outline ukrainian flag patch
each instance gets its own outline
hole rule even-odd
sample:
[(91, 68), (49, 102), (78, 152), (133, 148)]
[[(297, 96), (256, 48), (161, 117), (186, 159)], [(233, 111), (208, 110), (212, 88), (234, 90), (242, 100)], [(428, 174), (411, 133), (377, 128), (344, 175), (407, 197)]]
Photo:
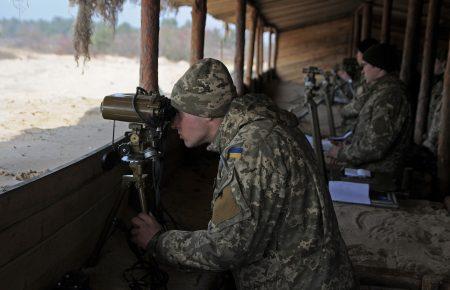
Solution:
[(238, 158), (240, 158), (243, 151), (243, 148), (241, 147), (231, 147), (228, 151), (228, 158), (240, 159)]

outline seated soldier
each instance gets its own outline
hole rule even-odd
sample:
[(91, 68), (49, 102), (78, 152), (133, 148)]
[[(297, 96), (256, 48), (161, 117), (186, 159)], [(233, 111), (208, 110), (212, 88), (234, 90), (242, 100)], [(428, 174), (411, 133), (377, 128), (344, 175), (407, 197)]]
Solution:
[(400, 173), (404, 151), (409, 146), (412, 129), (410, 105), (405, 86), (394, 72), (397, 67), (397, 61), (395, 48), (386, 44), (381, 44), (370, 47), (363, 55), (363, 73), (368, 85), (367, 100), (363, 106), (357, 120), (353, 135), (349, 142), (332, 147), (328, 153), (328, 156), (349, 167), (364, 168), (374, 172)]
[(442, 105), (443, 83), (443, 75), (445, 70), (447, 58), (447, 51), (444, 49), (438, 50), (435, 62), (434, 69), (434, 78), (432, 91), (430, 99), (428, 116), (427, 121), (427, 130), (424, 141), (422, 145), (429, 149), (435, 156), (437, 152), (437, 146), (438, 136), (440, 124), (440, 114)]
[[(367, 100), (367, 86), (366, 82), (364, 78), (361, 74), (355, 74), (355, 78), (352, 81), (354, 96), (349, 103), (342, 107), (340, 113), (342, 117), (342, 122), (340, 130), (341, 134), (342, 134), (353, 129), (355, 125), (360, 111), (364, 104)], [(358, 70), (361, 71), (362, 67), (362, 56), (365, 51), (372, 46), (378, 44), (377, 40), (369, 38), (359, 43), (357, 51), (356, 58), (358, 65)], [(337, 73), (343, 80), (348, 80), (349, 76), (348, 72), (342, 71)], [(343, 68), (344, 70), (348, 67), (344, 64)]]

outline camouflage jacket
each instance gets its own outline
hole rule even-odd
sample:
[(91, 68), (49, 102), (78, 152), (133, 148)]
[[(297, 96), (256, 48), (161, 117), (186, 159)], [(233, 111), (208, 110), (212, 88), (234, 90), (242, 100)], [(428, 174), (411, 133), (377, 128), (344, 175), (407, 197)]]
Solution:
[(367, 89), (367, 84), (362, 76), (359, 81), (355, 84), (354, 88), (355, 94), (354, 98), (349, 103), (342, 107), (340, 113), (342, 117), (341, 132), (344, 133), (350, 130), (353, 130), (358, 118), (359, 114), (361, 110), (368, 98)]
[(411, 110), (406, 91), (405, 85), (393, 74), (388, 74), (369, 85), (367, 100), (361, 110), (356, 124), (351, 142), (345, 145), (338, 153), (338, 160), (344, 162), (349, 166), (368, 169), (375, 172), (398, 173), (402, 166), (402, 161), (405, 150), (409, 147), (412, 131), (412, 127)]
[(297, 127), (297, 120), (294, 115), (276, 108), (273, 102), (263, 95), (246, 95), (234, 100), (218, 131), (214, 142), (209, 145), (209, 150), (220, 152), (220, 163), (212, 199), (212, 217), (206, 230), (194, 231), (168, 231), (158, 236), (154, 249), (154, 255), (158, 260), (184, 267), (215, 271), (231, 270), (238, 289), (353, 289), (355, 285), (352, 269), (344, 241), (341, 237), (330, 196), (317, 167), (313, 151), (303, 134)]
[(437, 153), (437, 146), (440, 124), (440, 114), (442, 105), (443, 83), (443, 75), (439, 75), (434, 84), (431, 94), (428, 117), (427, 122), (427, 131), (423, 145), (436, 155)]

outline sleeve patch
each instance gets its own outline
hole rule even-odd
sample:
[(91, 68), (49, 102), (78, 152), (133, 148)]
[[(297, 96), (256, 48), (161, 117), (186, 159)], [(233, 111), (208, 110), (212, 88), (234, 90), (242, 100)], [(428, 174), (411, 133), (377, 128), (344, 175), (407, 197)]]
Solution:
[(238, 159), (240, 158), (243, 151), (243, 148), (241, 147), (231, 147), (228, 151), (228, 158)]
[(221, 195), (216, 199), (214, 203), (212, 217), (211, 221), (216, 225), (222, 222), (230, 219), (236, 216), (240, 211), (239, 207), (231, 192), (231, 186), (226, 186), (223, 190)]

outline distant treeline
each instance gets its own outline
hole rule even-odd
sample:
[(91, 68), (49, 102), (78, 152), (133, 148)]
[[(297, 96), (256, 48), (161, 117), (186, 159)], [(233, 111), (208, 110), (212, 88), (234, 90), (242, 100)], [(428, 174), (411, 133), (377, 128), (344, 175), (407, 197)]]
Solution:
[[(74, 19), (66, 19), (57, 17), (50, 21), (39, 20), (35, 21), (22, 21), (15, 19), (0, 19), (0, 46), (28, 49), (42, 53), (73, 54), (73, 27)], [(138, 57), (140, 52), (140, 34), (139, 29), (133, 27), (126, 23), (119, 24), (114, 30), (106, 24), (100, 22), (95, 24), (92, 40), (91, 51), (92, 56), (103, 54), (118, 55), (128, 57)], [(189, 60), (190, 47), (191, 23), (188, 22), (182, 26), (178, 26), (176, 19), (172, 18), (161, 19), (160, 30), (159, 55), (175, 61), (182, 60)], [(226, 34), (218, 29), (207, 29), (205, 36), (205, 56), (231, 60), (234, 53), (234, 30), (231, 30)]]

